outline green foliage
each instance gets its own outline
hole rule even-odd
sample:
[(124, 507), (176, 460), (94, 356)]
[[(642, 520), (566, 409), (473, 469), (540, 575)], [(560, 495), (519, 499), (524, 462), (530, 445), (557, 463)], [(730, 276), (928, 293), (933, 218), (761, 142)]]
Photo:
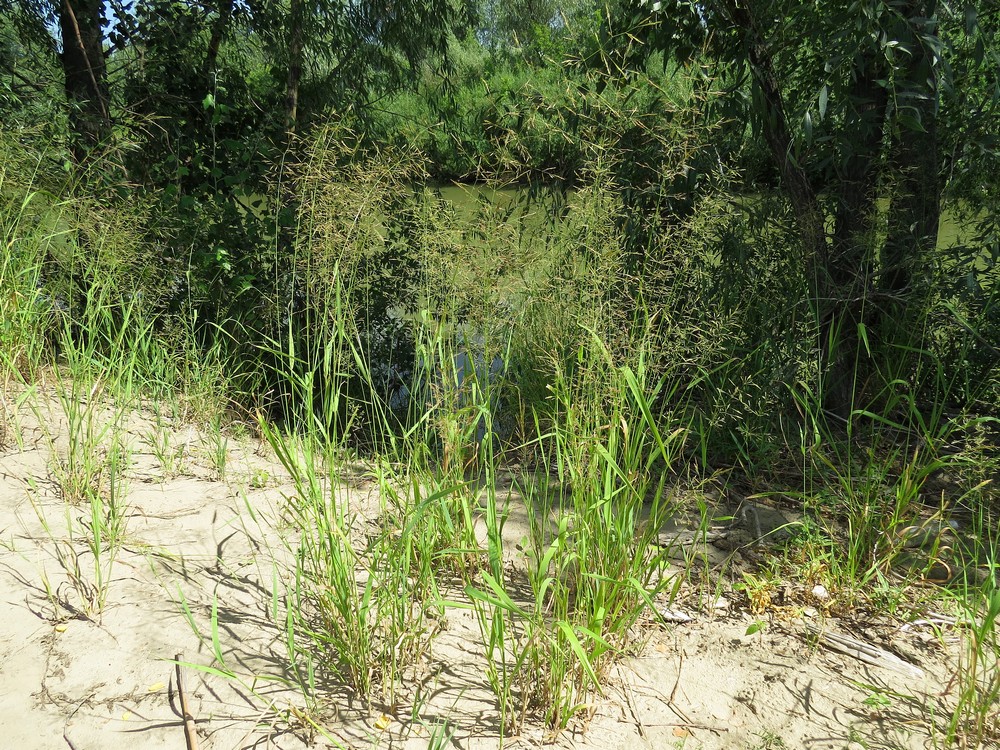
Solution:
[(0, 287), (3, 291), (0, 301), (0, 342), (3, 352), (0, 368), (5, 379), (12, 375), (32, 379), (38, 365), (45, 355), (46, 338), (55, 327), (54, 312), (49, 301), (40, 293), (41, 272), (47, 237), (44, 230), (30, 229), (33, 218), (29, 210), (34, 195), (11, 185), (5, 169), (0, 174)]
[[(980, 119), (979, 113), (994, 111), (997, 104), (995, 73), (996, 21), (994, 13), (961, 12), (951, 6), (922, 3), (797, 3), (665, 3), (633, 5), (633, 12), (621, 14), (609, 42), (632, 67), (655, 48), (682, 59), (710, 63), (712, 72), (731, 82), (718, 114), (753, 127), (746, 135), (765, 144), (792, 206), (813, 290), (820, 366), (817, 373), (825, 407), (843, 421), (855, 406), (883, 407), (873, 401), (880, 388), (866, 389), (870, 371), (899, 360), (899, 347), (910, 347), (909, 378), (927, 364), (916, 354), (927, 346), (917, 326), (928, 310), (962, 308), (957, 318), (967, 324), (952, 355), (978, 360), (986, 370), (995, 352), (981, 334), (990, 328), (991, 288), (993, 231), (982, 201), (972, 210), (980, 244), (954, 245), (951, 260), (938, 264), (937, 243), (943, 200), (965, 192), (963, 174), (996, 171), (995, 118)], [(971, 394), (960, 386), (947, 397), (967, 402)], [(968, 145), (984, 158), (961, 158)], [(969, 114), (969, 125), (955, 124)], [(981, 186), (996, 182), (973, 178)], [(962, 142), (944, 143), (957, 135)]]
[(29, 20), (24, 14), (16, 10), (7, 11), (4, 4), (0, 3), (5, 12), (0, 13), (0, 117), (5, 127), (37, 131), (44, 129), (46, 137), (50, 142), (63, 140), (66, 127), (65, 115), (58, 103), (61, 95), (54, 56), (51, 52), (51, 41), (44, 36), (39, 36), (38, 29), (28, 31)]
[[(447, 75), (424, 75), (417, 90), (395, 98), (375, 120), (367, 135), (376, 140), (412, 144), (428, 155), (434, 178), (466, 181), (500, 176), (508, 180), (559, 181), (570, 184), (590, 181), (587, 173), (612, 150), (617, 153), (621, 170), (634, 169), (635, 173), (621, 182), (640, 191), (649, 183), (658, 167), (671, 158), (660, 153), (681, 146), (672, 142), (678, 131), (690, 130), (687, 106), (697, 107), (691, 82), (678, 70), (653, 63), (645, 74), (621, 79), (600, 68), (591, 69), (570, 57), (571, 53), (553, 51), (553, 58), (540, 68), (498, 55), (485, 57), (476, 40), (455, 43)], [(691, 184), (677, 184), (676, 189), (687, 192), (698, 176), (690, 175)], [(706, 163), (712, 163), (711, 153), (700, 155)]]
[[(948, 499), (988, 515), (995, 456), (998, 375), (995, 12), (971, 18), (942, 9), (937, 28), (914, 20), (899, 3), (867, 3), (857, 19), (846, 5), (667, 2), (633, 16), (580, 3), (482, 4), (480, 18), (456, 22), (457, 3), (417, 3), (377, 24), (385, 4), (361, 3), (350, 20), (322, 2), (307, 19), (301, 109), (293, 134), (286, 119), (291, 6), (271, 3), (217, 7), (154, 1), (120, 22), (109, 55), (117, 125), (104, 159), (65, 175), (66, 152), (35, 148), (51, 131), (0, 131), (0, 335), (3, 375), (32, 382), (54, 365), (67, 375), (61, 403), (76, 440), (53, 469), (67, 498), (90, 504), (83, 547), (59, 559), (95, 610), (123, 532), (124, 495), (108, 495), (128, 453), (95, 417), (99, 383), (122, 407), (150, 394), (210, 426), (213, 469), (226, 472), (225, 409), (250, 409), (294, 482), (283, 511), (291, 562), (276, 585), (273, 615), (286, 636), (290, 674), (315, 699), (328, 679), (341, 679), (367, 699), (396, 700), (403, 673), (429, 649), (449, 581), (477, 618), (505, 732), (535, 715), (563, 729), (601, 687), (657, 595), (673, 593), (657, 533), (675, 509), (671, 492), (682, 469), (701, 475), (736, 466), (753, 480), (792, 485), (807, 514), (800, 552), (842, 591), (862, 596), (886, 583), (907, 553), (902, 532), (921, 525), (928, 493), (943, 470), (957, 477)], [(938, 249), (916, 236), (908, 284), (891, 288), (893, 251), (909, 236), (915, 168), (903, 151), (929, 130), (919, 76), (933, 72), (942, 192), (959, 226)], [(995, 698), (995, 591), (966, 592), (977, 613), (951, 733), (981, 739)], [(766, 80), (731, 12), (750, 7), (789, 11), (763, 37), (783, 99), (788, 148), (775, 159), (773, 121), (760, 117)], [(515, 463), (531, 526), (521, 581), (504, 563), (505, 507), (495, 480)], [(368, 460), (383, 505), (365, 534), (337, 472), (356, 453)], [(852, 406), (838, 423), (826, 410), (831, 350), (850, 349)], [(798, 170), (812, 187), (820, 243), (806, 247), (802, 203), (766, 189)], [(24, 124), (60, 107), (13, 85), (0, 90), (0, 107)], [(0, 66), (20, 65), (33, 46), (0, 19)], [(427, 183), (428, 177), (491, 182), (461, 204)], [(175, 449), (159, 429), (150, 439), (166, 473), (177, 469)], [(741, 587), (763, 602), (773, 579), (748, 572)], [(945, 556), (939, 547), (906, 572), (926, 576)], [(871, 177), (871, 190), (847, 191), (857, 175)], [(95, 558), (94, 576), (79, 573), (81, 555)], [(31, 81), (55, 64), (37, 57)]]

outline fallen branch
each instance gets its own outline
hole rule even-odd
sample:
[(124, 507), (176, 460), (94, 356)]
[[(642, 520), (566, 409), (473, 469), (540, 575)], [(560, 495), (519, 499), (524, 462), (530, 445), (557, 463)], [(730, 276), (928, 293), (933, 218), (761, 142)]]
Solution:
[(924, 672), (918, 667), (903, 660), (891, 653), (868, 643), (843, 635), (823, 630), (810, 624), (805, 624), (806, 630), (817, 638), (818, 642), (834, 650), (869, 664), (886, 668), (916, 678), (923, 678)]

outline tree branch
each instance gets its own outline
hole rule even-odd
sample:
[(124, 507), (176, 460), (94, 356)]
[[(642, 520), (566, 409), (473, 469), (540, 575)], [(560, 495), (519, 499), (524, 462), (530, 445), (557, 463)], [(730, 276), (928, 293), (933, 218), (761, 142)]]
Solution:
[(0, 66), (4, 71), (24, 84), (39, 93), (46, 93), (46, 89), (44, 85), (30, 79), (25, 76), (12, 67), (3, 63), (3, 61), (0, 61)]
[(763, 131), (765, 139), (788, 191), (808, 249), (820, 260), (825, 254), (822, 218), (815, 191), (804, 169), (793, 157), (793, 145), (781, 92), (771, 53), (761, 33), (751, 4), (734, 0), (722, 0), (723, 11), (733, 24), (744, 31), (747, 37), (746, 50), (752, 76), (761, 92), (764, 104)]

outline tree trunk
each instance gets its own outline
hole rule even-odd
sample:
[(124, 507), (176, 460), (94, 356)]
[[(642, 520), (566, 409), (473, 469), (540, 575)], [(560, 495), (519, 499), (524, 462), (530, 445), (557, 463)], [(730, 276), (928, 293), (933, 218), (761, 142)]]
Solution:
[(65, 92), (70, 111), (71, 150), (75, 161), (78, 165), (85, 163), (90, 153), (110, 135), (109, 93), (103, 47), (102, 16), (103, 0), (62, 0), (58, 12), (63, 49), (61, 59), (65, 80)]
[(286, 130), (289, 135), (294, 134), (297, 122), (298, 99), (303, 59), (304, 34), (303, 27), (303, 11), (302, 0), (290, 0), (288, 38), (288, 70), (286, 88)]
[[(753, 80), (761, 96), (760, 116), (764, 138), (794, 209), (803, 248), (811, 268), (820, 360), (822, 404), (825, 411), (847, 424), (874, 363), (891, 356), (884, 333), (905, 317), (919, 259), (934, 250), (941, 207), (935, 120), (937, 109), (935, 0), (905, 0), (893, 6), (889, 28), (881, 30), (899, 42), (889, 57), (872, 39), (854, 52), (851, 89), (841, 128), (833, 234), (829, 237), (815, 189), (795, 153), (767, 29), (770, 5), (752, 0), (720, 0), (712, 6), (742, 33), (742, 56), (749, 64)], [(876, 245), (877, 190), (891, 179), (894, 193), (886, 242), (878, 259)], [(893, 81), (896, 132), (886, 160), (885, 135), (890, 112), (888, 92), (880, 81)], [(875, 361), (863, 350), (860, 332), (862, 325), (874, 333)], [(879, 268), (876, 293), (876, 260)]]
[(223, 0), (218, 10), (219, 15), (212, 28), (203, 69), (204, 78), (208, 79), (215, 71), (222, 40), (232, 15), (234, 0)]
[(845, 155), (837, 171), (838, 183), (832, 250), (826, 268), (829, 280), (828, 312), (824, 322), (824, 342), (829, 349), (829, 366), (825, 369), (824, 398), (826, 408), (843, 420), (848, 420), (867, 379), (866, 353), (862, 349), (858, 328), (867, 321), (873, 283), (874, 223), (877, 205), (877, 165), (883, 139), (888, 92), (876, 82), (885, 75), (877, 65), (873, 49), (858, 54), (852, 73), (853, 80), (844, 123), (844, 138), (850, 140), (842, 150)]
[[(111, 134), (110, 101), (104, 52), (104, 40), (102, 28), (103, 0), (62, 0), (58, 5), (58, 18), (62, 42), (61, 62), (65, 83), (64, 87), (69, 113), (69, 131), (70, 148), (78, 180), (102, 174), (99, 169), (94, 175), (88, 168), (98, 149), (108, 141)], [(76, 245), (69, 271), (69, 304), (74, 338), (80, 339), (87, 335), (86, 326), (78, 323), (84, 319), (90, 284), (83, 259), (90, 255), (93, 244), (85, 221), (76, 227)]]
[(935, 31), (932, 18), (936, 3), (917, 0), (907, 4), (905, 10), (911, 35), (908, 45), (910, 53), (904, 58), (907, 63), (902, 72), (905, 88), (897, 98), (896, 123), (890, 153), (890, 169), (895, 179), (889, 213), (888, 235), (883, 251), (879, 288), (881, 305), (878, 312), (884, 326), (896, 327), (905, 318), (914, 287), (915, 272), (936, 248), (940, 217), (940, 182), (936, 119), (939, 95), (932, 52), (923, 38)]
[(817, 266), (826, 266), (826, 244), (822, 214), (815, 191), (805, 171), (795, 157), (780, 88), (771, 53), (759, 30), (752, 3), (739, 3), (734, 0), (727, 0), (725, 8), (732, 21), (744, 31), (747, 47), (747, 53), (754, 81), (760, 90), (764, 104), (763, 121), (763, 133), (771, 155), (781, 175), (783, 184), (788, 193), (795, 212), (804, 248)]
[[(800, 162), (795, 156), (784, 105), (771, 51), (763, 37), (753, 4), (726, 0), (725, 9), (732, 22), (743, 30), (747, 55), (754, 81), (761, 93), (764, 109), (762, 114), (764, 138), (792, 204), (813, 286), (812, 297), (818, 322), (817, 343), (820, 361), (822, 408), (845, 423), (853, 407), (858, 338), (856, 290), (860, 267), (858, 258), (866, 222), (862, 212), (874, 198), (874, 178), (870, 169), (877, 150), (864, 149), (846, 165), (838, 215), (837, 237), (842, 241), (829, 245), (822, 211), (816, 192)], [(866, 87), (872, 83), (859, 76), (859, 82)], [(877, 147), (878, 139), (870, 147)], [(862, 114), (861, 121), (869, 119)]]

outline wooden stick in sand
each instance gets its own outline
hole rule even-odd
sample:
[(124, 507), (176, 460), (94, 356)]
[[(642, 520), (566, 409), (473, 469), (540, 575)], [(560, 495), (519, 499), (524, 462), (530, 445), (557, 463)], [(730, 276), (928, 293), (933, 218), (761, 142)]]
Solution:
[(182, 669), (181, 671), (182, 654), (178, 653), (175, 657), (176, 675), (177, 686), (183, 720), (187, 750), (198, 750), (195, 721), (189, 709), (183, 684)]

